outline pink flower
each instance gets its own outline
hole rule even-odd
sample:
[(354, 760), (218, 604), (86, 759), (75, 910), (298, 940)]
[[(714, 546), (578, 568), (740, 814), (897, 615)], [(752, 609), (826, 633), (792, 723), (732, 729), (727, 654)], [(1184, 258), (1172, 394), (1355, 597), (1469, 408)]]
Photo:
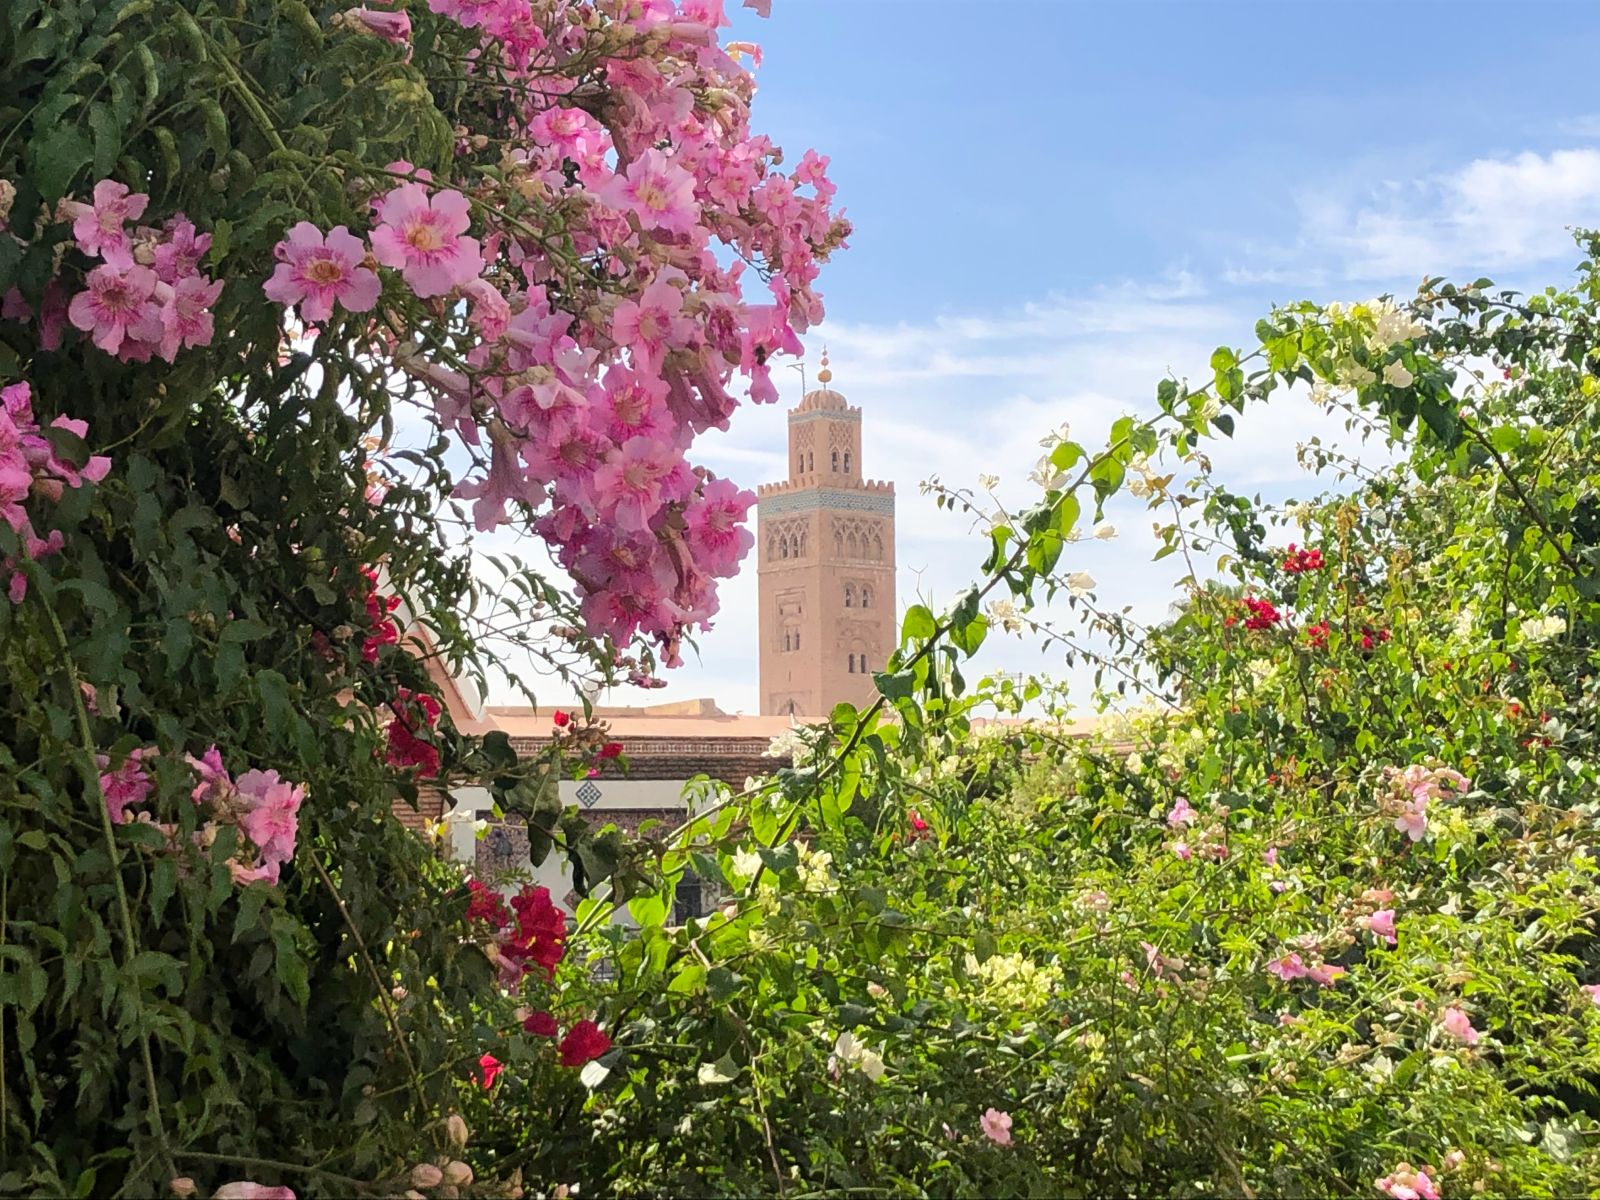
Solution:
[(1307, 969), (1306, 976), (1321, 987), (1330, 987), (1334, 985), (1349, 972), (1346, 968), (1324, 964), (1320, 964), (1316, 967)]
[(1412, 842), (1420, 841), (1424, 834), (1427, 823), (1426, 813), (1427, 797), (1421, 796), (1405, 802), (1400, 815), (1395, 818), (1394, 825), (1396, 830), (1406, 833)]
[(1301, 957), (1298, 953), (1290, 953), (1268, 963), (1266, 971), (1284, 981), (1306, 977), (1308, 972)]
[(990, 1107), (981, 1116), (979, 1120), (980, 1127), (984, 1135), (995, 1144), (1001, 1146), (1008, 1146), (1012, 1144), (1011, 1128), (1013, 1123), (1012, 1118), (1008, 1113)]
[(1472, 1024), (1470, 1017), (1463, 1010), (1456, 1006), (1451, 1006), (1445, 1010), (1441, 1020), (1441, 1026), (1445, 1032), (1466, 1045), (1475, 1045), (1480, 1039), (1480, 1033)]
[(85, 254), (101, 257), (110, 267), (125, 268), (132, 266), (131, 244), (124, 228), (126, 222), (140, 218), (148, 203), (148, 195), (140, 193), (131, 194), (127, 186), (106, 178), (95, 185), (93, 205), (81, 206), (73, 226), (73, 234), (78, 246)]
[(629, 440), (595, 472), (593, 482), (604, 512), (624, 531), (637, 532), (644, 530), (666, 500), (673, 499), (675, 477), (684, 474), (681, 457), (672, 448), (648, 438), (634, 437)]
[(223, 281), (209, 281), (202, 275), (189, 275), (170, 287), (168, 296), (160, 311), (163, 330), (159, 351), (161, 357), (171, 362), (180, 348), (209, 345), (214, 333), (214, 324), (210, 309), (222, 291)]
[(735, 574), (739, 562), (754, 544), (754, 536), (743, 524), (750, 508), (756, 501), (755, 494), (740, 489), (728, 479), (716, 479), (704, 485), (699, 495), (684, 510), (685, 537), (698, 566), (713, 576), (730, 577)]
[(1366, 924), (1369, 931), (1392, 946), (1398, 944), (1395, 932), (1395, 911), (1391, 909), (1379, 909), (1366, 918)]
[(685, 343), (692, 328), (691, 322), (680, 315), (683, 307), (683, 293), (665, 277), (657, 277), (644, 290), (637, 301), (627, 300), (618, 305), (613, 316), (612, 337), (617, 344), (628, 348), (636, 368), (650, 375), (658, 372), (667, 350)]
[(616, 174), (601, 191), (600, 198), (612, 207), (632, 212), (644, 228), (688, 235), (698, 230), (699, 210), (695, 200), (695, 177), (671, 160), (660, 149), (650, 148), (630, 163), (625, 174)]
[(1192, 856), (1192, 848), (1186, 843), (1180, 842), (1174, 844), (1172, 848), (1175, 855), (1181, 860), (1187, 862), (1191, 860)]
[(1585, 993), (1596, 1007), (1600, 1007), (1600, 984), (1591, 984), (1589, 985), (1582, 985), (1579, 990)]
[(1180, 797), (1167, 816), (1167, 822), (1170, 827), (1177, 828), (1193, 824), (1199, 819), (1199, 815), (1190, 805), (1186, 798)]
[(382, 200), (382, 222), (371, 234), (372, 252), (380, 264), (401, 270), (405, 282), (420, 299), (443, 295), (481, 274), (484, 265), (477, 240), (465, 235), (470, 222), (468, 201), (460, 191), (448, 190), (431, 194), (421, 183), (406, 183), (388, 193)]
[(376, 273), (360, 265), (365, 257), (365, 246), (342, 225), (334, 227), (325, 237), (311, 222), (301, 221), (291, 228), (286, 239), (278, 243), (273, 253), (280, 262), (263, 288), (267, 298), (287, 306), (299, 303), (301, 318), (315, 323), (330, 318), (335, 300), (350, 312), (368, 312), (378, 300), (380, 285)]
[(196, 227), (179, 213), (164, 225), (165, 236), (154, 248), (154, 269), (162, 282), (175, 286), (184, 279), (197, 273), (200, 261), (209, 250), (212, 242), (211, 234), (197, 235)]
[(239, 795), (248, 808), (239, 821), (240, 827), (258, 850), (263, 862), (285, 863), (293, 859), (298, 825), (297, 814), (305, 793), (303, 787), (295, 787), (281, 780), (276, 771), (251, 770), (240, 776), (236, 782)]
[[(136, 748), (130, 752), (125, 760), (113, 771), (103, 772), (98, 780), (113, 824), (124, 824), (133, 819), (127, 810), (131, 806), (141, 804), (147, 799), (153, 785), (141, 762), (147, 755), (154, 757), (154, 751), (146, 748)], [(97, 754), (96, 763), (103, 769), (109, 765), (109, 757)]]
[(248, 1181), (239, 1181), (222, 1185), (213, 1194), (213, 1200), (297, 1200), (294, 1191), (287, 1186), (271, 1187)]
[(1268, 866), (1277, 866), (1279, 849), (1275, 846), (1271, 846), (1263, 854), (1263, 861)]
[(1424, 1169), (1413, 1169), (1409, 1163), (1401, 1162), (1391, 1174), (1375, 1180), (1377, 1189), (1395, 1200), (1441, 1200), (1440, 1193)]
[(378, 37), (393, 44), (409, 46), (412, 30), (409, 14), (403, 11), (388, 11), (362, 7), (347, 9), (340, 16), (341, 22), (349, 28)]
[(154, 344), (161, 340), (163, 329), (159, 306), (153, 297), (159, 278), (149, 269), (135, 264), (123, 269), (106, 264), (91, 271), (87, 279), (87, 289), (74, 297), (68, 311), (72, 325), (90, 335), (94, 344), (108, 354), (118, 354), (127, 339)]
[(185, 756), (186, 761), (195, 771), (200, 781), (190, 794), (194, 803), (199, 804), (208, 800), (216, 801), (232, 795), (235, 789), (233, 781), (222, 761), (218, 748), (212, 744), (199, 759), (189, 755)]

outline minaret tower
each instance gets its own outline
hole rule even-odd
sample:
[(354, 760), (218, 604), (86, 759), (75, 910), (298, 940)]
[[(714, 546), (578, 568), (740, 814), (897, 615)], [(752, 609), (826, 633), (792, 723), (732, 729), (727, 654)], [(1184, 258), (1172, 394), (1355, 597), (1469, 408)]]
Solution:
[(757, 531), (760, 647), (759, 653), (761, 713), (824, 719), (841, 700), (863, 707), (876, 695), (871, 673), (881, 670), (897, 642), (895, 592), (895, 519), (893, 483), (862, 478), (862, 413), (831, 388), (832, 373), (824, 350), (818, 383), (788, 415), (788, 480), (759, 487)]

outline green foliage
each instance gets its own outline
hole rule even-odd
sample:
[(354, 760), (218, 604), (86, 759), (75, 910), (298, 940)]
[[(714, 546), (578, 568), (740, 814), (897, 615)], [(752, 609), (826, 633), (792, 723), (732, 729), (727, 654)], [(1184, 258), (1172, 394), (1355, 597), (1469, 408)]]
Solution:
[[(810, 734), (793, 769), (687, 823), (674, 845), (720, 875), (731, 899), (719, 912), (678, 928), (636, 903), (637, 940), (587, 924), (620, 968), (613, 984), (568, 984), (571, 999), (598, 1006), (617, 1042), (585, 1107), (590, 1150), (541, 1159), (542, 1173), (598, 1191), (668, 1195), (1364, 1195), (1403, 1163), (1425, 1166), (1444, 1195), (1587, 1195), (1600, 1186), (1600, 1006), (1583, 987), (1600, 982), (1595, 584), (1600, 548), (1600, 412), (1593, 266), (1578, 291), (1525, 298), (1431, 281), (1408, 307), (1295, 305), (1260, 323), (1256, 351), (1218, 350), (1204, 391), (1163, 383), (1152, 422), (1120, 421), (1101, 451), (1060, 442), (1043, 500), (1027, 513), (996, 516), (984, 579), (939, 616), (913, 605), (872, 707)], [(1200, 446), (1274, 392), (1305, 389), (1402, 453), (1398, 466), (1375, 473), (1314, 445), (1307, 459), (1347, 481), (1323, 498), (1285, 510), (1237, 495), (1211, 476)], [(1155, 630), (1100, 610), (1066, 572), (1085, 488), (1097, 507), (1124, 487), (1163, 514), (1166, 552), (1216, 561), (1221, 578), (1187, 577), (1179, 617)], [(1045, 694), (1038, 681), (964, 684), (960, 669), (983, 639), (1028, 625), (1148, 700), (1080, 736), (1053, 700), (1044, 719), (1016, 719)], [(1420, 841), (1400, 829), (1395, 771), (1456, 767), (1472, 785), (1432, 800)], [(1044, 624), (1033, 603), (1062, 593), (1099, 641)], [(484, 1136), (510, 1155), (528, 1111), (508, 1104)], [(989, 1107), (1011, 1113), (1013, 1144), (994, 1145), (978, 1125)], [(1320, 550), (1321, 565), (1288, 571), (1287, 541)], [(1329, 975), (1326, 987), (1296, 969), (1267, 971), (1291, 954)], [(1444, 1023), (1455, 1008), (1480, 1037), (1464, 1043)], [(1397, 942), (1389, 945), (1371, 917), (1393, 909)], [(1277, 613), (1248, 627), (1247, 596)], [(941, 503), (977, 511), (972, 496), (941, 491)]]

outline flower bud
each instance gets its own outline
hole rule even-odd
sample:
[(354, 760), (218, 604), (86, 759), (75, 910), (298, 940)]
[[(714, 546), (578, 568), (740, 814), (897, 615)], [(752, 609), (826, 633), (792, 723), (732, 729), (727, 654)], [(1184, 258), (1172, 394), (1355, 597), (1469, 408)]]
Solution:
[(473, 1172), (469, 1165), (461, 1161), (452, 1161), (444, 1168), (444, 1177), (448, 1184), (459, 1187), (470, 1185), (473, 1180)]
[(446, 1122), (446, 1130), (451, 1144), (458, 1148), (463, 1148), (467, 1145), (469, 1137), (469, 1130), (463, 1118), (458, 1114), (451, 1114)]
[(417, 1189), (429, 1189), (439, 1186), (443, 1181), (443, 1173), (438, 1166), (428, 1163), (422, 1163), (415, 1166), (411, 1173), (411, 1182)]
[(187, 1198), (196, 1194), (197, 1188), (193, 1179), (188, 1177), (175, 1177), (168, 1184), (172, 1194), (180, 1198)]

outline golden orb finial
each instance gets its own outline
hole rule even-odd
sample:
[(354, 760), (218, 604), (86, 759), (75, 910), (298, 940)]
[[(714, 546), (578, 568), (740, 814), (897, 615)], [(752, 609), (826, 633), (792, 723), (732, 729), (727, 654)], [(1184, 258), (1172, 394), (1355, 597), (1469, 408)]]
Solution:
[(824, 347), (821, 358), (821, 368), (818, 373), (818, 381), (824, 386), (828, 385), (832, 379), (832, 374), (829, 364), (827, 349)]

